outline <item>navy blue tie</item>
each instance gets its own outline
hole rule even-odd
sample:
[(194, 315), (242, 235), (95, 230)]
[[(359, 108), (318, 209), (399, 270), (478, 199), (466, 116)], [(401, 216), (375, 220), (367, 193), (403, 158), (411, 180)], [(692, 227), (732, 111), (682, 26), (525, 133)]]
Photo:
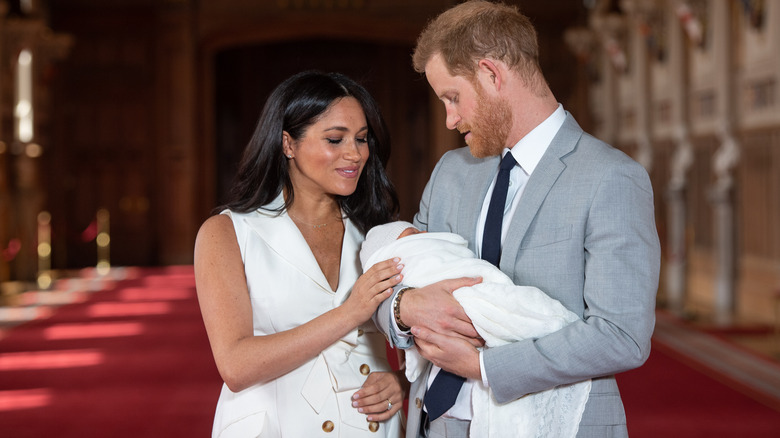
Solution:
[[(501, 237), (502, 224), (509, 182), (509, 175), (516, 162), (511, 153), (507, 153), (500, 163), (500, 168), (488, 209), (483, 236), (482, 253), (482, 258), (497, 266), (500, 259)], [(429, 421), (433, 421), (452, 407), (456, 400), (465, 378), (441, 369), (435, 378), (425, 396), (425, 406), (427, 410)]]
[(482, 244), (481, 258), (499, 267), (501, 249), (501, 241), (502, 225), (505, 207), (511, 169), (515, 166), (516, 161), (510, 151), (505, 155), (500, 164), (500, 168), (489, 205), (484, 228)]

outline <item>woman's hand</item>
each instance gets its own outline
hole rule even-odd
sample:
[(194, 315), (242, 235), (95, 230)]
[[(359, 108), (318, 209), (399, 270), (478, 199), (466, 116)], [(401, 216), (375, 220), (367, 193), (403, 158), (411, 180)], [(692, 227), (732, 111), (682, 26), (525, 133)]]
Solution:
[(401, 271), (404, 266), (399, 264), (400, 258), (394, 258), (377, 263), (357, 279), (349, 296), (343, 305), (355, 316), (356, 325), (359, 325), (371, 318), (377, 307), (386, 299), (392, 295), (394, 286), (398, 284), (402, 278)]
[(390, 418), (403, 407), (403, 401), (405, 397), (405, 390), (397, 373), (393, 372), (374, 372), (369, 375), (361, 388), (352, 396), (353, 400), (352, 405), (360, 412), (366, 414), (368, 421), (384, 421)]

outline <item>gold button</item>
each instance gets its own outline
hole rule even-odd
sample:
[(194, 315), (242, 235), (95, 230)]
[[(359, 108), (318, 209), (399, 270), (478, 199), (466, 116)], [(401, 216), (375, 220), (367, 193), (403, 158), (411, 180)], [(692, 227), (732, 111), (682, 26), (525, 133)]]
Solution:
[(422, 407), (422, 400), (418, 397), (419, 398), (415, 398), (415, 404), (416, 408), (421, 409)]
[(361, 374), (364, 375), (368, 375), (370, 372), (370, 367), (366, 364), (362, 364), (359, 369)]
[(322, 430), (327, 433), (332, 432), (334, 429), (334, 424), (332, 421), (328, 420), (329, 421), (325, 421), (322, 425)]
[(372, 421), (370, 422), (369, 423), (369, 430), (372, 432), (377, 432), (379, 428), (379, 426), (378, 422)]
[(358, 329), (358, 336), (362, 336), (364, 334), (364, 330), (362, 329)]

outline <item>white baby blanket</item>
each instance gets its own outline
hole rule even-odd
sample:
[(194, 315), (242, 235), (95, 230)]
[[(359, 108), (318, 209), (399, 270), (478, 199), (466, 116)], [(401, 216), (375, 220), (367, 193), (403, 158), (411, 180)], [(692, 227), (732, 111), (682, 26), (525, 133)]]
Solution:
[[(490, 263), (475, 257), (463, 237), (450, 233), (423, 233), (402, 238), (383, 247), (369, 257), (364, 270), (377, 262), (399, 256), (403, 264), (404, 286), (420, 287), (442, 280), (467, 276), (484, 278), (481, 284), (456, 290), (453, 295), (463, 307), (489, 348), (529, 338), (537, 338), (558, 330), (579, 318), (576, 315), (535, 287), (514, 285), (511, 279)], [(480, 380), (472, 393), (473, 415), (470, 432), (471, 437), (575, 437), (591, 387), (592, 381), (588, 380), (527, 395), (509, 403), (498, 404)], [(406, 377), (414, 382), (426, 368), (427, 361), (413, 348), (406, 350)]]

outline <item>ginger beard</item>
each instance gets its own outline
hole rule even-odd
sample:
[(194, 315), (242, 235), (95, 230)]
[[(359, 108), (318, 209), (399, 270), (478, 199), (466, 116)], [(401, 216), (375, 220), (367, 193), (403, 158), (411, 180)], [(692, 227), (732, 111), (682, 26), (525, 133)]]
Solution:
[(484, 158), (490, 156), (500, 156), (505, 147), (512, 121), (512, 115), (509, 103), (505, 100), (500, 98), (491, 98), (485, 95), (480, 86), (475, 86), (477, 97), (477, 105), (474, 112), (473, 120), (470, 124), (463, 122), (457, 127), (460, 133), (470, 132), (471, 136), (467, 143), (473, 156), (477, 158)]

